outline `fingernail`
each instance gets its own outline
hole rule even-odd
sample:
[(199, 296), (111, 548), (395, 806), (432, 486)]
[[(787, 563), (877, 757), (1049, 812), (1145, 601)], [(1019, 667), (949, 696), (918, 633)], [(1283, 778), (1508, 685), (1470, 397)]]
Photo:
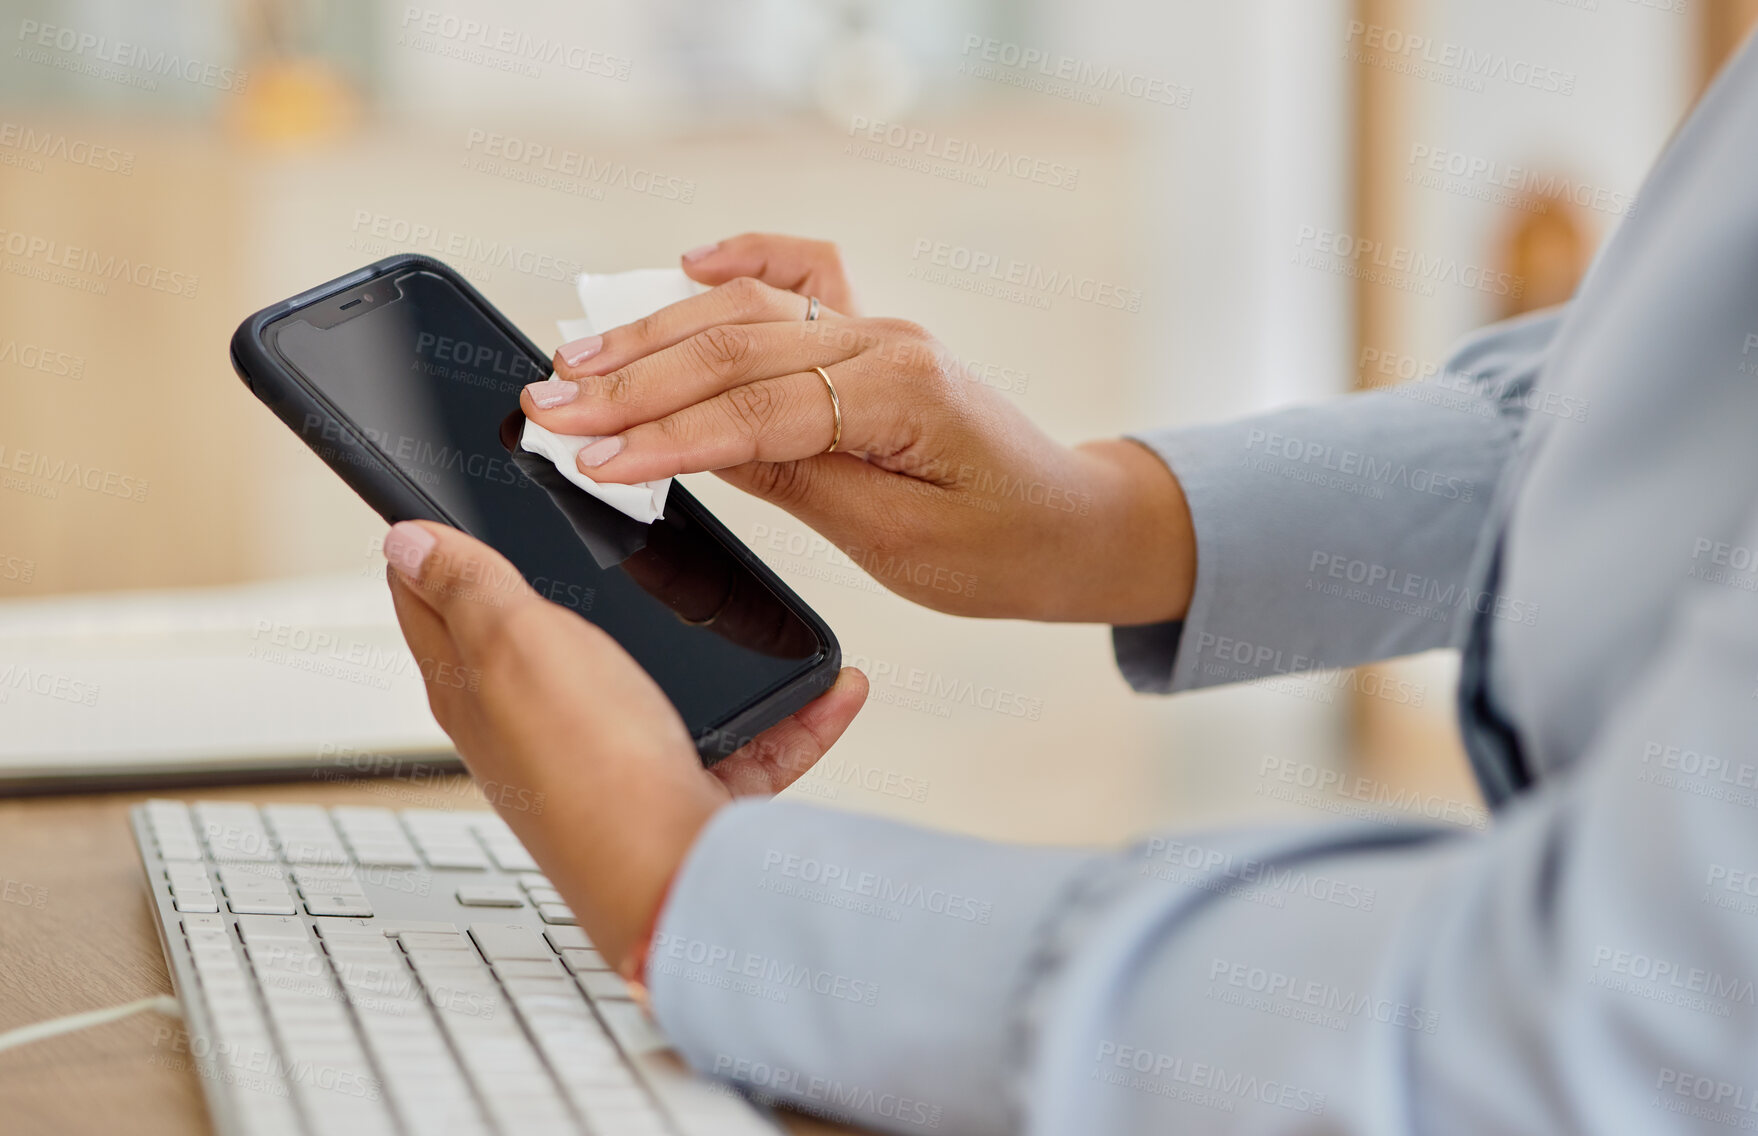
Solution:
[(551, 379), (528, 384), (525, 388), (531, 399), (534, 406), (539, 409), (549, 409), (573, 401), (579, 394), (580, 388), (578, 383), (566, 380)]
[(604, 339), (599, 335), (592, 335), (563, 344), (558, 350), (567, 366), (577, 366), (601, 351)]
[(682, 254), (682, 260), (687, 263), (695, 262), (713, 253), (720, 247), (719, 242), (696, 247), (687, 251)]
[(424, 563), (437, 542), (437, 538), (431, 533), (413, 522), (400, 522), (389, 530), (383, 542), (383, 551), (387, 561), (411, 579), (419, 581)]
[(578, 452), (577, 463), (581, 468), (593, 468), (603, 464), (621, 452), (624, 447), (624, 439), (622, 435), (613, 435), (602, 438), (587, 445)]

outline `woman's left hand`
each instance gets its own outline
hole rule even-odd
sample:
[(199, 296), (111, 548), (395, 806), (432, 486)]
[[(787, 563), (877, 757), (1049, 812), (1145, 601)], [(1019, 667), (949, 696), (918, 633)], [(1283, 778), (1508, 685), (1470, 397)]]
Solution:
[(487, 795), (573, 909), (578, 921), (614, 966), (649, 928), (673, 876), (708, 819), (735, 795), (774, 794), (800, 777), (840, 736), (867, 697), (866, 677), (849, 667), (820, 698), (706, 771), (682, 721), (659, 687), (612, 638), (576, 614), (541, 598), (502, 555), (459, 531), (427, 521), (394, 525), (384, 541), (390, 586), (402, 630), (423, 674), (431, 709)]

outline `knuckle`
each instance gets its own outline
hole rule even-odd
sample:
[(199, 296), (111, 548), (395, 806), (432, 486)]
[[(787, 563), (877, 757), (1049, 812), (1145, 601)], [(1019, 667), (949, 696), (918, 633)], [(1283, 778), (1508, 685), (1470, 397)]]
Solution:
[(944, 376), (944, 354), (937, 339), (922, 326), (912, 321), (899, 319), (885, 319), (876, 322), (879, 335), (887, 345), (884, 358), (897, 367), (902, 377), (928, 383)]
[(651, 313), (634, 320), (628, 327), (636, 344), (644, 346), (659, 341), (663, 330), (657, 313)]
[(755, 463), (750, 469), (751, 483), (755, 494), (785, 509), (802, 502), (809, 493), (811, 474), (807, 463), (795, 461)]
[(773, 421), (778, 409), (779, 401), (771, 383), (753, 383), (732, 389), (723, 396), (727, 414), (736, 428), (753, 437), (760, 435)]
[(729, 307), (735, 312), (742, 315), (754, 315), (764, 310), (769, 296), (769, 289), (758, 279), (748, 276), (740, 276), (728, 281), (720, 286)]
[(704, 363), (718, 372), (732, 372), (743, 366), (752, 351), (749, 333), (740, 325), (718, 325), (700, 332), (694, 339), (695, 349)]
[(617, 404), (629, 401), (632, 396), (634, 386), (627, 368), (619, 368), (595, 379), (590, 385), (590, 392), (603, 402)]

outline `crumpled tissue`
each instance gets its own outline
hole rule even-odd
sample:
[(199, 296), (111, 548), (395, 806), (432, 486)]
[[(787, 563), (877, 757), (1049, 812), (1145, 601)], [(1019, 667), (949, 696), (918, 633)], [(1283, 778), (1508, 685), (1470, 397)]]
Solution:
[[(668, 305), (707, 290), (675, 267), (612, 273), (582, 273), (578, 279), (577, 290), (585, 317), (557, 322), (564, 343), (625, 324)], [(521, 448), (551, 461), (564, 479), (636, 520), (648, 524), (663, 516), (671, 478), (629, 485), (594, 481), (579, 470), (575, 459), (580, 449), (596, 440), (597, 436), (561, 435), (526, 420), (520, 440)]]

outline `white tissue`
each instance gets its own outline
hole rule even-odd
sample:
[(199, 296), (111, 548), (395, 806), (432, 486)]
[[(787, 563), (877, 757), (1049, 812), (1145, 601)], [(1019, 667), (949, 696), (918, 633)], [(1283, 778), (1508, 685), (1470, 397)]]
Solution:
[(596, 482), (580, 471), (575, 459), (580, 449), (597, 439), (592, 436), (560, 435), (547, 430), (527, 419), (521, 438), (521, 448), (550, 460), (562, 476), (591, 495), (638, 521), (649, 524), (662, 516), (672, 479), (632, 484)]
[[(585, 314), (581, 319), (561, 320), (556, 323), (564, 343), (631, 322), (664, 307), (708, 289), (675, 268), (662, 268), (613, 273), (581, 273), (576, 288)], [(549, 459), (565, 479), (641, 523), (650, 523), (662, 516), (672, 479), (627, 485), (595, 482), (580, 471), (575, 460), (578, 451), (598, 437), (555, 434), (527, 420), (521, 438), (521, 448)]]

